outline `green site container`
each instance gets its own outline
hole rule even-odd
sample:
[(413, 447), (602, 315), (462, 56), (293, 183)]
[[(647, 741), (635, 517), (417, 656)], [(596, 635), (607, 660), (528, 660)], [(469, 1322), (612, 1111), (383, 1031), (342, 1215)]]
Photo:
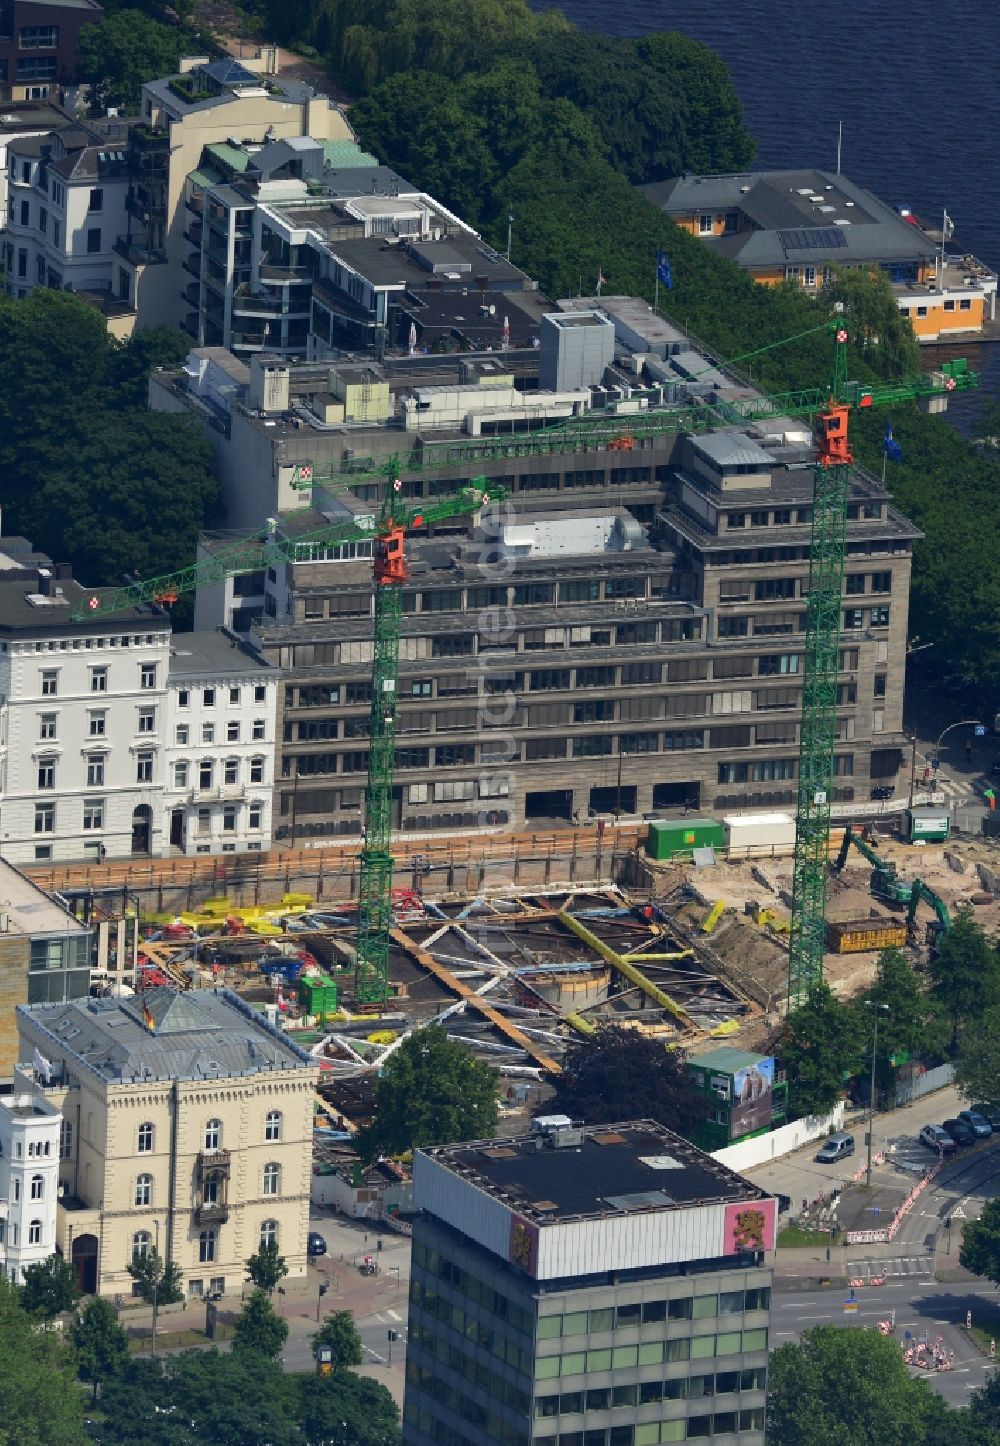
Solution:
[(313, 974), (299, 979), (297, 986), (299, 1003), (307, 1014), (320, 1018), (330, 1017), (338, 1011), (338, 993), (336, 983), (324, 974)]
[(906, 837), (909, 842), (923, 841), (932, 842), (946, 841), (950, 835), (950, 815), (946, 808), (930, 806), (923, 806), (907, 810), (906, 816)]
[(652, 859), (665, 860), (681, 855), (690, 855), (695, 848), (713, 847), (721, 851), (724, 845), (723, 822), (712, 818), (690, 818), (677, 820), (651, 820), (648, 825), (646, 852)]

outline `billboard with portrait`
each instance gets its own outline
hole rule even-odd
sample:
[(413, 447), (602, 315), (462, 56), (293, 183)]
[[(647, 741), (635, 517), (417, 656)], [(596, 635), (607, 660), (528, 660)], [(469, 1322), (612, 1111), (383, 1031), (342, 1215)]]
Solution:
[(738, 1139), (748, 1134), (770, 1127), (772, 1112), (772, 1095), (774, 1079), (774, 1059), (769, 1057), (761, 1059), (753, 1065), (736, 1071), (733, 1078), (733, 1091), (730, 1132), (730, 1139)]

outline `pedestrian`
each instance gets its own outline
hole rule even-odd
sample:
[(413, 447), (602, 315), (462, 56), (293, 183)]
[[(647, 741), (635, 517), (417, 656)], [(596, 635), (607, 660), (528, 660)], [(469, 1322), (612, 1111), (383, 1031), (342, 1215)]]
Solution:
[(924, 785), (926, 785), (930, 782), (931, 774), (931, 770), (929, 765), (925, 765), (923, 776)]
[(995, 1359), (996, 1355), (996, 1342), (994, 1338), (991, 1338), (990, 1345), (990, 1357)]
[(971, 1331), (972, 1325), (972, 1314), (971, 1309), (968, 1309), (966, 1316), (966, 1327), (967, 1331)]
[(830, 1263), (832, 1258), (831, 1247), (828, 1245), (826, 1248), (826, 1259), (827, 1263)]

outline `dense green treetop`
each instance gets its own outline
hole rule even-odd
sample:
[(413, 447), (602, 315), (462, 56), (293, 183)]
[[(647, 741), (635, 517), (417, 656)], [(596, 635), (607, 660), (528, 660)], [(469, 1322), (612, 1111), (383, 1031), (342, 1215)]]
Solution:
[(75, 1364), (71, 1349), (61, 1332), (42, 1326), (21, 1309), (18, 1289), (0, 1275), (0, 1438), (12, 1446), (78, 1446), (85, 1439), (82, 1395), (75, 1380)]
[(931, 995), (951, 1023), (953, 1042), (957, 1040), (963, 1026), (981, 1016), (984, 1011), (1000, 1005), (1000, 954), (973, 916), (972, 908), (958, 910), (950, 930), (942, 935), (930, 963)]
[(363, 1343), (352, 1312), (348, 1310), (338, 1310), (327, 1315), (320, 1328), (311, 1338), (314, 1354), (322, 1347), (329, 1347), (331, 1352), (331, 1365), (336, 1370), (361, 1365), (363, 1361)]
[(960, 1262), (964, 1268), (991, 1281), (996, 1285), (1000, 1285), (1000, 1200), (994, 1199), (986, 1202), (978, 1219), (965, 1221), (962, 1227), (962, 1242), (960, 1250)]
[(562, 1072), (556, 1077), (551, 1109), (592, 1125), (649, 1117), (686, 1136), (698, 1120), (704, 1118), (704, 1109), (682, 1054), (666, 1048), (662, 1042), (623, 1026), (605, 1025), (592, 1036), (571, 1041), (564, 1056)]
[(288, 1323), (276, 1313), (266, 1290), (259, 1287), (252, 1291), (245, 1303), (235, 1325), (233, 1351), (253, 1352), (272, 1360), (279, 1358), (289, 1332)]
[(970, 1104), (1000, 1102), (1000, 1006), (986, 1007), (966, 1024), (961, 1035), (955, 1063), (955, 1081), (960, 1092)]
[(36, 1314), (48, 1319), (72, 1308), (82, 1295), (73, 1268), (62, 1256), (54, 1255), (24, 1268), (20, 1302), (24, 1310), (31, 1314)]
[(777, 1052), (786, 1069), (789, 1085), (789, 1107), (793, 1117), (827, 1114), (843, 1093), (845, 1075), (853, 1071), (863, 1059), (867, 1034), (856, 1008), (839, 1000), (825, 984), (819, 984), (804, 1004), (787, 1015), (777, 1047)]
[(103, 115), (109, 106), (119, 108), (122, 113), (133, 115), (140, 110), (142, 84), (177, 72), (180, 57), (190, 52), (194, 36), (184, 28), (164, 23), (134, 9), (123, 9), (94, 24), (82, 27), (78, 46), (80, 78), (91, 87), (92, 114)]
[(110, 1302), (99, 1297), (95, 1297), (88, 1300), (79, 1312), (72, 1325), (72, 1341), (76, 1354), (78, 1374), (82, 1380), (92, 1383), (93, 1401), (97, 1399), (99, 1386), (124, 1368), (129, 1356), (128, 1333), (118, 1322), (115, 1310)]
[(376, 1089), (376, 1108), (372, 1124), (359, 1131), (355, 1144), (362, 1159), (381, 1154), (401, 1153), (419, 1146), (485, 1138), (492, 1135), (497, 1120), (496, 1073), (487, 1065), (480, 1062), (466, 1045), (449, 1039), (441, 1025), (431, 1025), (414, 1032), (391, 1057), (379, 1074)]

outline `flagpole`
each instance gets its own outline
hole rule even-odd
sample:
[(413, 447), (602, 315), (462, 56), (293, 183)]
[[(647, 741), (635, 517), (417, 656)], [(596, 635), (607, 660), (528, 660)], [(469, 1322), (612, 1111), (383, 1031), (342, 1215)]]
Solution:
[(658, 315), (659, 272), (659, 267), (657, 264), (655, 278), (654, 307), (654, 313)]
[(838, 124), (837, 160), (836, 173), (839, 177), (841, 173), (842, 140), (843, 124), (842, 119)]

